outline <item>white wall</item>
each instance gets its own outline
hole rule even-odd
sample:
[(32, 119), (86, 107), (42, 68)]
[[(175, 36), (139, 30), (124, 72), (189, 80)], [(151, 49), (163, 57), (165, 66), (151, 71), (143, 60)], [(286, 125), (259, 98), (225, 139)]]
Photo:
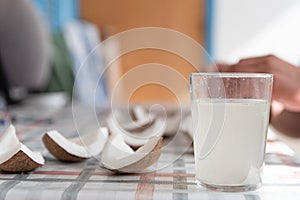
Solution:
[(214, 50), (214, 56), (217, 61), (236, 62), (241, 58), (269, 54), (274, 54), (296, 65), (300, 64), (300, 0), (214, 0), (213, 44)]

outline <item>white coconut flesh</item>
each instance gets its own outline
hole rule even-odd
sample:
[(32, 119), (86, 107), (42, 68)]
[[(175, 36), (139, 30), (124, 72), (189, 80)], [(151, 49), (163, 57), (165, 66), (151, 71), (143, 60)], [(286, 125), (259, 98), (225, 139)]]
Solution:
[(16, 131), (14, 126), (13, 125), (9, 125), (9, 126), (5, 131), (0, 139), (0, 144), (1, 148), (0, 155), (0, 164), (4, 163), (10, 159), (19, 152), (21, 151), (25, 154), (33, 161), (40, 165), (43, 165), (45, 161), (41, 154), (38, 152), (34, 152), (32, 151), (26, 146), (19, 141), (16, 135)]
[(138, 119), (140, 120), (125, 123), (121, 124), (121, 127), (125, 130), (130, 131), (134, 131), (136, 129), (150, 125), (153, 123), (153, 119), (151, 119), (155, 117), (145, 117), (147, 118)]
[(128, 131), (126, 130), (118, 124), (118, 122), (114, 119), (112, 115), (110, 115), (107, 120), (107, 124), (111, 133), (111, 134), (116, 135), (121, 134), (123, 137), (126, 143), (132, 146), (136, 147), (141, 146), (147, 143), (148, 139), (153, 136), (162, 136), (164, 133), (166, 129), (166, 121), (161, 118), (157, 118), (152, 121), (154, 122), (149, 125), (149, 126), (142, 130), (137, 132), (138, 131)]
[(137, 120), (138, 119), (142, 119), (147, 117), (148, 115), (148, 114), (145, 109), (146, 108), (144, 108), (141, 106), (136, 106), (134, 107), (133, 108), (133, 113)]
[[(113, 135), (110, 137), (103, 150), (101, 160), (104, 167), (111, 170), (115, 170), (117, 171), (128, 166), (138, 162), (147, 156), (152, 156), (151, 153), (161, 139), (161, 137), (154, 136), (148, 139), (148, 141), (141, 147), (136, 151), (135, 151), (127, 144), (125, 142), (122, 136), (123, 135), (117, 134), (119, 135)], [(132, 166), (132, 170), (128, 170), (131, 172), (135, 170), (135, 168), (139, 168), (139, 166)], [(159, 154), (156, 160), (155, 158), (152, 162), (156, 162), (159, 156)], [(150, 166), (151, 165), (155, 163), (149, 163), (146, 167)], [(160, 148), (159, 150), (156, 151), (160, 151)]]
[(136, 106), (132, 108), (133, 114), (136, 120), (134, 121), (126, 122), (121, 124), (120, 126), (124, 129), (128, 131), (133, 131), (136, 129), (138, 129), (145, 126), (150, 125), (152, 124), (155, 117), (153, 116), (155, 115), (148, 115), (148, 114), (145, 109), (141, 106)]
[(76, 156), (82, 158), (89, 158), (97, 155), (100, 154), (107, 140), (108, 136), (108, 129), (105, 127), (101, 127), (97, 132), (76, 137), (68, 139), (63, 136), (62, 134), (55, 130), (50, 131), (46, 133), (48, 137), (49, 137), (59, 146), (64, 150), (71, 155)]

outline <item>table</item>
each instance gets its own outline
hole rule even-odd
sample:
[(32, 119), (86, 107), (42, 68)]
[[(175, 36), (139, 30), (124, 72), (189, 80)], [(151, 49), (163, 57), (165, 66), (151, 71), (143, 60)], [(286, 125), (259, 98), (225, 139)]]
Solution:
[[(190, 139), (186, 135), (182, 135), (182, 143), (171, 146), (163, 153), (158, 165), (170, 162), (168, 159), (175, 160), (157, 171), (147, 173), (135, 174), (127, 174), (117, 175), (101, 167), (101, 163), (96, 159), (90, 159), (86, 161), (77, 163), (66, 163), (58, 161), (50, 155), (43, 145), (41, 139), (42, 135), (47, 131), (52, 129), (56, 129), (64, 133), (67, 137), (76, 135), (76, 130), (73, 122), (71, 105), (64, 105), (46, 106), (42, 103), (34, 103), (17, 106), (14, 106), (9, 109), (15, 125), (17, 129), (17, 134), (21, 141), (33, 150), (42, 152), (46, 162), (44, 166), (32, 172), (19, 174), (0, 174), (0, 199), (10, 199), (14, 200), (29, 199), (231, 199), (259, 200), (276, 199), (300, 199), (300, 163), (298, 159), (286, 145), (279, 140), (268, 141), (263, 180), (263, 185), (259, 190), (250, 192), (238, 193), (225, 193), (209, 191), (196, 185), (195, 176), (193, 152)], [(78, 110), (83, 113), (83, 117), (80, 121), (79, 127), (86, 129), (86, 127), (92, 128), (92, 124), (89, 124), (89, 119), (85, 113), (87, 110), (78, 106)], [(184, 146), (184, 153), (175, 154), (180, 150), (180, 145)]]

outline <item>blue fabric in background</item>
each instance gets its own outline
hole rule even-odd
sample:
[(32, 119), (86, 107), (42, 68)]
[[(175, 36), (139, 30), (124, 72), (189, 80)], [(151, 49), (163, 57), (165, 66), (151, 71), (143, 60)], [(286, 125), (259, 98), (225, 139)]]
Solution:
[[(95, 24), (81, 21), (79, 17), (79, 0), (33, 0), (48, 25), (53, 39), (54, 55), (52, 79), (51, 80), (48, 87), (48, 91), (65, 91), (69, 93), (71, 97), (75, 97), (80, 102), (88, 106), (95, 106), (98, 108), (106, 108), (108, 105), (108, 94), (106, 82), (105, 67), (105, 59), (102, 50), (99, 48), (95, 50), (94, 49), (101, 41), (100, 36), (100, 32)], [(70, 59), (70, 63), (67, 59), (66, 50)], [(72, 79), (72, 77), (76, 77), (76, 82)], [(71, 95), (73, 91), (75, 95)]]
[(70, 21), (75, 20), (73, 19), (78, 19), (79, 15), (79, 0), (33, 0), (33, 1), (37, 7), (44, 18), (48, 26), (52, 33), (56, 33), (56, 32), (60, 31), (63, 26)]
[(207, 64), (211, 64), (211, 63), (214, 58), (214, 44), (213, 37), (214, 29), (213, 31), (214, 19), (214, 6), (215, 0), (205, 0), (205, 38), (205, 48), (210, 57), (206, 59)]

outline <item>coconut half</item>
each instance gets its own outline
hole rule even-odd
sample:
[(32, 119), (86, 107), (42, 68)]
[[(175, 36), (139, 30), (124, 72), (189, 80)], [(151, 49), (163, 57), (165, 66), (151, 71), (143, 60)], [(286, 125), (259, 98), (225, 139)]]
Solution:
[(46, 133), (43, 137), (43, 142), (46, 147), (51, 154), (59, 160), (63, 161), (72, 162), (81, 161), (95, 156), (100, 154), (107, 140), (108, 136), (108, 129), (105, 127), (101, 127), (98, 131), (92, 134), (87, 134), (82, 136), (76, 137), (69, 139), (65, 138), (62, 134), (55, 130), (50, 131)]
[(33, 170), (43, 165), (45, 161), (41, 154), (38, 152), (33, 152), (26, 146), (19, 141), (16, 135), (16, 131), (14, 126), (13, 125), (9, 125), (9, 126), (5, 131), (0, 139), (0, 145), (1, 149), (0, 154), (0, 169), (1, 171), (12, 172), (24, 172)]
[(166, 129), (166, 123), (163, 119), (158, 117), (154, 119), (149, 123), (148, 124), (141, 127), (137, 127), (133, 129), (128, 130), (128, 125), (126, 130), (120, 125), (118, 123), (113, 117), (114, 116), (110, 115), (107, 120), (107, 124), (111, 134), (116, 135), (122, 135), (126, 143), (133, 147), (138, 147), (146, 144), (147, 143), (149, 138), (153, 136), (157, 136), (158, 137), (163, 135)]
[(144, 170), (158, 161), (161, 153), (162, 143), (162, 137), (152, 136), (154, 137), (149, 138), (147, 142), (137, 150), (135, 151), (126, 143), (121, 134), (112, 135), (106, 144), (103, 150), (101, 160), (104, 167), (108, 169), (116, 172), (129, 173), (135, 173)]
[(137, 105), (132, 108), (132, 113), (134, 117), (134, 118), (138, 120), (143, 119), (148, 117), (148, 114), (146, 110), (143, 106), (139, 105)]
[(134, 132), (138, 132), (143, 130), (147, 128), (153, 124), (154, 116), (155, 115), (148, 115), (145, 108), (141, 106), (134, 106), (132, 109), (132, 113), (131, 113), (134, 120), (129, 122), (123, 123), (120, 125), (122, 128), (130, 132), (132, 131)]

